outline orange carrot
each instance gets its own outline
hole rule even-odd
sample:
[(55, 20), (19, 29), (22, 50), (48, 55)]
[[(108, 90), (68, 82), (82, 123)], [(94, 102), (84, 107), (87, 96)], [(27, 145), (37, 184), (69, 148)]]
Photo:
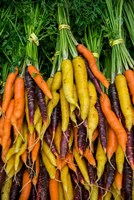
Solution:
[(11, 119), (12, 113), (13, 115), (14, 107), (14, 99), (12, 99), (9, 103), (9, 105), (7, 109), (5, 118), (7, 119)]
[(28, 149), (30, 153), (34, 147), (35, 139), (36, 135), (34, 130), (34, 132), (32, 134), (28, 133)]
[(110, 126), (116, 134), (118, 142), (122, 148), (125, 153), (126, 148), (127, 138), (127, 134), (124, 128), (120, 122), (119, 121), (115, 114), (112, 110), (109, 98), (106, 94), (103, 93), (100, 97), (100, 102), (103, 113), (105, 116)]
[(18, 68), (16, 67), (14, 72), (11, 72), (8, 76), (6, 82), (6, 84), (4, 90), (3, 100), (2, 105), (2, 112), (5, 113), (7, 109), (12, 96), (12, 88), (16, 77), (18, 73)]
[(67, 163), (69, 168), (75, 172), (76, 174), (77, 170), (76, 165), (74, 163), (73, 154), (70, 150), (70, 153), (69, 151), (66, 157)]
[(96, 166), (96, 162), (94, 158), (92, 152), (91, 154), (90, 150), (88, 146), (84, 152), (83, 156), (86, 158), (89, 163), (90, 164), (94, 166)]
[(27, 166), (27, 150), (25, 150), (23, 154), (22, 153), (21, 158), (25, 165)]
[(116, 150), (117, 148), (117, 137), (115, 133), (112, 129), (113, 128), (109, 127), (108, 132), (108, 139), (106, 152), (107, 154), (108, 159), (109, 161)]
[(98, 136), (99, 134), (99, 132), (97, 128), (96, 128), (94, 132), (93, 133), (92, 138), (92, 142), (94, 142)]
[(24, 79), (21, 77), (17, 77), (15, 81), (14, 92), (14, 97), (15, 103), (14, 112), (13, 114), (17, 120), (23, 115), (24, 111), (24, 104), (25, 100), (24, 89)]
[(0, 120), (0, 137), (4, 136), (3, 135), (4, 123), (5, 118), (3, 117), (1, 117)]
[[(40, 139), (39, 139), (34, 146), (31, 153), (32, 160), (33, 164), (36, 160), (39, 152), (40, 144)], [(36, 137), (36, 139), (37, 139), (37, 138)]]
[(91, 50), (89, 50), (82, 44), (78, 44), (77, 47), (78, 52), (83, 55), (86, 60), (88, 61), (89, 65), (90, 68), (95, 77), (100, 81), (101, 81), (102, 84), (107, 88), (109, 87), (109, 83), (105, 76), (104, 76), (102, 72), (100, 72), (97, 66), (95, 57), (93, 55), (90, 51)]
[(36, 186), (38, 181), (38, 178), (40, 170), (40, 165), (39, 154), (36, 159), (35, 166), (36, 170), (35, 168), (35, 174), (32, 180), (33, 185)]
[(25, 112), (24, 114), (23, 112), (23, 114), (17, 121), (16, 119), (17, 127), (17, 131), (14, 126), (14, 133), (17, 138), (18, 134), (18, 130), (20, 133), (22, 125), (24, 117)]
[(56, 171), (55, 179), (50, 179), (49, 184), (49, 189), (50, 199), (53, 200), (59, 200), (59, 182), (58, 184), (59, 176), (59, 170)]
[(57, 169), (62, 170), (62, 168), (67, 164), (66, 157), (65, 159), (61, 159), (59, 155), (56, 160), (57, 168)]
[(47, 96), (51, 99), (52, 99), (52, 95), (50, 90), (47, 84), (43, 78), (40, 73), (34, 66), (30, 65), (28, 67), (28, 71), (29, 73), (36, 83), (40, 88), (46, 96)]
[(20, 195), (19, 200), (25, 200), (23, 199), (28, 200), (29, 198), (32, 186), (31, 180), (29, 176), (29, 174), (27, 170), (26, 169), (23, 173), (22, 184), (21, 194)]
[(4, 149), (2, 149), (1, 158), (4, 163), (6, 163), (6, 154), (8, 153), (11, 143), (11, 138), (9, 138), (6, 144), (6, 148)]
[(115, 178), (115, 182), (116, 188), (120, 191), (122, 188), (122, 184), (123, 174), (120, 174), (117, 170), (116, 172)]
[(132, 96), (132, 101), (134, 105), (134, 88), (133, 90), (134, 86), (134, 71), (130, 69), (129, 69), (127, 70), (126, 70), (124, 74), (126, 78), (128, 86), (130, 93)]

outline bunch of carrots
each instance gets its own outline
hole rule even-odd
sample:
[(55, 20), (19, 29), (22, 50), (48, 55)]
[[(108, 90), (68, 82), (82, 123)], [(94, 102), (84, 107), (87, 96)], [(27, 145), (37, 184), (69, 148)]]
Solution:
[[(111, 77), (108, 76), (100, 71), (98, 65), (98, 61), (88, 44), (88, 37), (86, 37), (86, 45), (77, 42), (71, 30), (68, 13), (62, 4), (58, 4), (58, 29), (57, 40), (51, 73), (46, 82), (39, 69), (38, 50), (39, 43), (38, 36), (43, 27), (43, 22), (33, 24), (24, 22), (26, 35), (32, 39), (27, 41), (26, 48), (26, 56), (22, 66), (15, 67), (13, 71), (8, 74), (4, 89), (4, 93), (0, 97), (0, 143), (1, 147), (0, 168), (0, 181), (1, 199), (15, 199), (26, 200), (31, 199), (70, 200), (84, 199), (99, 200), (103, 199), (107, 200), (114, 199), (134, 199), (134, 124), (134, 115), (133, 106), (134, 100), (133, 87), (134, 73), (131, 67), (134, 63), (133, 59), (128, 54), (125, 44), (118, 38), (112, 38)], [(122, 0), (117, 3), (116, 17), (121, 18)], [(38, 21), (39, 7), (36, 7), (36, 12), (31, 9), (31, 17), (36, 13), (34, 22)], [(108, 8), (112, 9), (112, 1), (105, 0)], [(94, 28), (90, 27), (93, 36), (96, 35)], [(40, 26), (35, 35), (35, 32), (37, 24)], [(112, 18), (107, 8), (107, 16)], [(124, 54), (119, 53), (123, 48)], [(99, 37), (101, 42), (102, 33)], [(122, 38), (122, 34), (117, 36)], [(96, 48), (99, 48), (95, 42)]]

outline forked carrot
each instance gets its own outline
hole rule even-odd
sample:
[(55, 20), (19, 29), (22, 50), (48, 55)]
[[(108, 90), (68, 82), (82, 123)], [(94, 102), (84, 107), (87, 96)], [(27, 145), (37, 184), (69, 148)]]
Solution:
[(100, 101), (102, 110), (110, 126), (116, 134), (118, 142), (118, 144), (120, 144), (124, 152), (125, 152), (126, 148), (127, 138), (127, 134), (124, 128), (120, 122), (119, 121), (115, 114), (112, 110), (109, 98), (106, 94), (103, 93), (100, 97)]
[(91, 70), (95, 77), (100, 81), (101, 81), (102, 84), (107, 88), (109, 87), (109, 83), (105, 76), (104, 76), (102, 72), (100, 72), (97, 66), (95, 57), (93, 55), (90, 51), (91, 50), (89, 50), (82, 44), (78, 44), (77, 47), (78, 52), (84, 56), (84, 57), (88, 62)]
[(2, 112), (5, 113), (7, 109), (12, 96), (12, 88), (15, 80), (18, 73), (18, 68), (16, 67), (14, 72), (9, 73), (9, 74), (7, 78), (6, 83), (4, 90), (3, 100), (2, 105)]
[(58, 171), (57, 169), (56, 174), (54, 179), (50, 179), (49, 183), (49, 187), (50, 199), (53, 200), (59, 200), (59, 181), (58, 183), (59, 177), (59, 169)]
[(40, 73), (34, 66), (30, 65), (28, 67), (28, 71), (29, 73), (36, 83), (40, 88), (46, 96), (47, 96), (51, 99), (52, 99), (52, 95), (50, 90), (48, 86), (47, 85), (47, 84)]

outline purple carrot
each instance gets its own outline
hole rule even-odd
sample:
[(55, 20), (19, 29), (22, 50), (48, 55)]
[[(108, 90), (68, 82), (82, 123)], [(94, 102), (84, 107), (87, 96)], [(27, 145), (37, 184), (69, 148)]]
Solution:
[(6, 174), (4, 168), (4, 164), (2, 160), (1, 159), (0, 157), (0, 189), (1, 189), (6, 177)]
[(82, 190), (82, 200), (88, 200), (89, 198), (89, 191), (85, 189), (84, 185), (83, 187)]
[(75, 185), (74, 191), (74, 195), (73, 200), (82, 200), (82, 185), (80, 183), (79, 185)]
[(98, 182), (99, 190), (99, 196), (102, 198), (105, 193), (105, 186), (104, 173), (99, 180)]
[(48, 200), (49, 186), (49, 176), (47, 171), (45, 167), (46, 166), (42, 166), (41, 165), (40, 170), (37, 186), (37, 196), (36, 200)]
[(100, 139), (101, 144), (105, 152), (106, 152), (107, 142), (106, 137), (106, 133), (105, 118), (101, 108), (99, 96), (98, 95), (98, 99), (96, 104), (96, 108), (98, 112), (99, 119), (98, 128)]
[(85, 150), (87, 146), (87, 133), (86, 129), (83, 124), (81, 124), (78, 129), (77, 138), (78, 142), (77, 140), (78, 144), (78, 148), (81, 155), (83, 155), (83, 153)]
[(115, 177), (115, 175), (116, 169), (115, 171), (116, 167), (115, 156), (113, 155), (110, 161), (111, 161), (111, 163), (107, 162), (106, 169), (106, 183), (105, 188), (106, 190), (110, 190), (110, 186), (111, 187)]
[(121, 118), (121, 114), (122, 116), (121, 112), (120, 105), (117, 92), (116, 88), (114, 83), (110, 84), (108, 93), (109, 93), (110, 102), (111, 102), (112, 109), (118, 118)]
[(36, 93), (37, 103), (39, 107), (43, 121), (44, 122), (46, 122), (47, 116), (47, 110), (46, 103), (44, 98), (44, 94), (40, 88), (36, 85)]
[(44, 138), (46, 142), (50, 148), (53, 154), (57, 156), (58, 154), (58, 153), (55, 146), (54, 142), (52, 141), (52, 137), (48, 128), (45, 133)]
[(51, 122), (52, 132), (54, 136), (55, 134), (56, 129), (58, 125), (58, 124), (61, 114), (60, 110), (61, 112), (61, 110), (59, 102), (58, 105), (54, 108), (51, 118)]
[(134, 169), (134, 141), (133, 143), (134, 135), (134, 127), (129, 131), (127, 131), (127, 135), (128, 137), (127, 141), (126, 154), (129, 162), (132, 169), (133, 171)]
[(92, 72), (87, 61), (86, 60), (83, 56), (81, 56), (83, 59), (86, 65), (86, 66), (88, 77), (94, 84), (96, 89), (99, 94), (103, 93), (102, 92), (102, 89), (99, 82)]
[(67, 156), (68, 148), (68, 143), (71, 133), (71, 127), (69, 123), (68, 129), (64, 132), (62, 134), (60, 145), (60, 156), (61, 158), (65, 158), (66, 154)]
[(132, 180), (133, 172), (130, 166), (126, 160), (125, 160), (124, 164), (123, 177), (123, 193), (124, 199), (131, 200), (132, 200)]
[(90, 185), (95, 184), (96, 178), (96, 173), (97, 175), (96, 171), (97, 171), (95, 167), (94, 167), (88, 163), (87, 165), (89, 178), (90, 180), (90, 184), (92, 184)]
[(21, 187), (22, 187), (22, 180), (24, 169), (24, 167), (22, 167), (20, 171), (17, 173), (15, 178), (12, 183), (12, 186), (10, 192), (10, 200), (14, 200), (19, 199)]
[(32, 186), (30, 196), (28, 200), (36, 200), (36, 196), (37, 194), (35, 186), (32, 184)]
[(28, 72), (27, 68), (26, 67), (25, 74), (25, 78), (24, 76), (26, 90), (27, 90), (28, 101), (28, 105), (29, 115), (30, 122), (32, 125), (34, 120), (35, 104), (35, 83), (34, 81)]
[(35, 167), (35, 163), (33, 166), (32, 157), (31, 159), (31, 155), (32, 154), (28, 153), (27, 160), (28, 170), (30, 179), (32, 180), (34, 176)]
[(75, 185), (79, 183), (78, 177), (74, 171), (70, 170), (70, 174), (73, 182), (74, 184)]
[(81, 182), (79, 183), (84, 184), (85, 180), (84, 182), (84, 178), (79, 168), (77, 166), (77, 174), (78, 182)]

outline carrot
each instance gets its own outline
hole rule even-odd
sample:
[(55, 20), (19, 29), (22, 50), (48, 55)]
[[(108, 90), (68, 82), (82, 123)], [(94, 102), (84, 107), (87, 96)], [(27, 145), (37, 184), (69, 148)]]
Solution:
[(60, 143), (62, 134), (61, 125), (61, 121), (59, 121), (58, 126), (56, 130), (54, 139), (54, 143), (59, 154), (60, 154)]
[(98, 128), (96, 128), (93, 133), (92, 138), (92, 142), (94, 142), (97, 138), (99, 134)]
[(78, 104), (77, 103), (73, 97), (73, 86), (74, 82), (73, 78), (74, 80), (73, 73), (73, 66), (71, 60), (67, 59), (66, 59), (64, 60), (63, 60), (61, 64), (62, 76), (62, 85), (65, 97), (67, 99), (68, 103), (72, 104), (79, 108)]
[[(77, 124), (76, 116), (74, 110), (75, 112), (76, 106), (72, 104), (68, 105), (70, 106), (70, 117), (72, 121), (76, 124)], [(78, 98), (75, 84), (73, 84), (73, 99), (74, 99), (77, 104), (78, 102)]]
[(46, 154), (42, 151), (41, 154), (43, 163), (48, 173), (50, 178), (53, 179), (55, 178), (56, 169), (54, 165), (51, 163)]
[(122, 186), (123, 173), (121, 174), (117, 171), (119, 170), (116, 170), (115, 179), (115, 184), (118, 191), (121, 191), (122, 187)]
[(74, 161), (73, 154), (70, 150), (70, 153), (69, 151), (66, 157), (66, 160), (69, 168), (76, 173), (77, 173), (77, 169), (75, 164)]
[(22, 186), (21, 193), (19, 199), (20, 200), (25, 200), (23, 199), (28, 200), (29, 198), (32, 186), (31, 180), (30, 180), (28, 171), (26, 169), (23, 173), (22, 182)]
[(1, 117), (0, 120), (0, 137), (4, 136), (3, 135), (4, 123), (5, 118), (3, 117)]
[(134, 139), (133, 132), (133, 128), (129, 131), (127, 131), (128, 138), (127, 143), (126, 154), (129, 162), (132, 169), (133, 171), (134, 169), (134, 158), (133, 143), (133, 137)]
[(88, 112), (87, 125), (87, 133), (89, 140), (90, 144), (90, 148), (91, 148), (92, 138), (93, 133), (97, 127), (99, 122), (99, 118), (97, 110), (95, 107), (95, 105), (97, 102), (97, 93), (94, 85), (91, 81), (89, 82), (88, 82), (89, 98), (89, 108)]
[(52, 91), (56, 91), (61, 87), (62, 81), (62, 73), (59, 71), (57, 71), (54, 76), (52, 83), (51, 88)]
[(65, 200), (73, 200), (74, 198), (73, 199), (74, 195), (74, 194), (72, 182), (71, 178), (70, 173), (67, 173), (67, 179), (68, 189), (67, 194), (65, 191)]
[(75, 160), (84, 178), (87, 184), (90, 184), (89, 178), (88, 174), (87, 167), (85, 160), (82, 158), (81, 157), (77, 152), (75, 149), (75, 147), (73, 151), (73, 152)]
[(9, 150), (11, 143), (11, 138), (9, 138), (6, 144), (6, 148), (4, 149), (2, 149), (1, 158), (4, 163), (6, 163), (6, 156)]
[[(49, 89), (51, 92), (52, 81), (53, 83), (53, 77), (49, 77), (46, 82)], [(46, 106), (49, 100), (49, 97), (45, 95), (45, 98)]]
[(5, 113), (7, 109), (12, 96), (12, 88), (15, 81), (16, 77), (18, 73), (18, 68), (16, 67), (14, 72), (11, 72), (8, 76), (6, 81), (6, 85), (5, 85), (3, 98), (2, 107), (2, 112)]
[(81, 117), (83, 121), (87, 118), (89, 105), (89, 99), (88, 88), (88, 84), (86, 66), (83, 59), (79, 56), (76, 57), (72, 60), (74, 72), (74, 77), (76, 85), (77, 92), (80, 105), (80, 111)]
[(132, 97), (132, 101), (134, 105), (134, 90), (133, 92), (134, 84), (134, 74), (133, 70), (129, 69), (127, 70), (125, 70), (124, 75), (125, 75), (129, 90)]
[(41, 113), (38, 105), (37, 107), (34, 114), (34, 125), (35, 127), (41, 117)]
[(96, 178), (97, 173), (96, 175), (96, 173), (97, 171), (95, 167), (92, 167), (94, 166), (88, 163), (87, 165), (88, 169), (88, 171), (90, 182), (91, 188), (94, 183), (95, 185)]
[(84, 152), (83, 156), (86, 158), (90, 165), (91, 165), (95, 166), (96, 164), (96, 162), (94, 158), (92, 152), (91, 154), (90, 150), (88, 146)]
[(21, 156), (21, 158), (24, 164), (27, 166), (27, 150), (25, 150)]
[(60, 176), (62, 183), (64, 192), (67, 193), (68, 191), (68, 184), (67, 181), (68, 183), (67, 178), (67, 174), (69, 173), (69, 169), (67, 165), (61, 170), (61, 172)]
[(13, 127), (14, 129), (14, 133), (16, 137), (18, 136), (18, 132), (22, 131), (21, 130), (22, 125), (25, 114), (24, 112), (23, 114), (17, 121), (17, 131), (15, 127)]
[(61, 182), (59, 182), (59, 200), (64, 200), (64, 196), (63, 187)]
[(49, 183), (49, 187), (50, 199), (53, 200), (59, 200), (59, 182), (58, 184), (59, 176), (59, 169), (58, 171), (57, 169), (56, 174), (54, 179), (50, 179)]
[(35, 162), (35, 172), (34, 176), (32, 180), (33, 185), (36, 186), (38, 181), (39, 174), (40, 170), (40, 161), (39, 156), (38, 154)]
[(32, 134), (28, 133), (28, 147), (27, 147), (29, 152), (31, 152), (34, 147), (35, 140), (36, 136), (36, 132), (34, 131)]
[(118, 145), (115, 153), (116, 157), (116, 166), (118, 170), (119, 173), (122, 174), (123, 170), (125, 155), (124, 157), (124, 153), (120, 145)]
[(40, 73), (34, 66), (30, 65), (28, 67), (28, 71), (29, 73), (36, 83), (40, 88), (46, 96), (47, 96), (51, 99), (52, 99), (52, 95), (51, 92), (48, 87), (47, 84)]
[(55, 134), (55, 132), (58, 125), (58, 123), (61, 117), (61, 112), (60, 103), (58, 103), (56, 107), (54, 109), (51, 117), (51, 121), (52, 133), (52, 137), (54, 140)]
[(5, 180), (6, 176), (6, 174), (4, 168), (4, 161), (3, 163), (2, 159), (0, 159), (0, 188), (2, 188), (2, 186)]
[(93, 185), (91, 192), (90, 199), (93, 200), (98, 200), (98, 194), (99, 188), (98, 190), (98, 185)]
[(109, 87), (109, 83), (105, 76), (104, 76), (102, 72), (100, 72), (97, 66), (95, 57), (93, 55), (90, 51), (90, 50), (86, 48), (83, 44), (78, 44), (77, 47), (78, 52), (83, 55), (84, 58), (88, 61), (89, 65), (90, 68), (95, 77), (100, 81), (101, 81), (102, 84), (107, 88)]
[(1, 192), (1, 200), (10, 200), (10, 192), (12, 184), (12, 178), (8, 179), (7, 177), (7, 179), (2, 187)]
[(62, 131), (65, 132), (67, 130), (69, 122), (69, 105), (65, 97), (64, 92), (62, 87), (60, 90), (60, 97), (61, 111), (62, 115), (61, 113), (62, 119)]
[(67, 166), (67, 162), (66, 158), (64, 159), (60, 158), (60, 156), (58, 156), (56, 160), (57, 168), (57, 169), (62, 170), (63, 169), (66, 164)]
[(124, 152), (125, 152), (126, 148), (127, 139), (127, 135), (125, 130), (122, 125), (117, 118), (115, 114), (111, 109), (111, 106), (110, 101), (107, 95), (106, 94), (102, 94), (100, 97), (100, 101), (102, 110), (109, 124), (113, 130), (116, 134), (118, 142), (121, 146)]
[(23, 115), (24, 111), (24, 104), (25, 100), (24, 93), (24, 79), (21, 77), (17, 77), (15, 81), (14, 90), (14, 102), (15, 100), (14, 105), (14, 110), (13, 114), (17, 120)]
[[(40, 147), (40, 141), (38, 138), (38, 140), (35, 144), (32, 150), (31, 154), (32, 162), (34, 163), (36, 160), (38, 156)], [(36, 139), (37, 139), (37, 138), (36, 137)]]
[(81, 124), (78, 129), (77, 136), (78, 136), (77, 139), (78, 149), (80, 154), (83, 155), (83, 151), (84, 153), (86, 146), (87, 148), (87, 132), (85, 126), (82, 124)]
[[(120, 104), (121, 109), (123, 114), (125, 118), (126, 129), (127, 128), (130, 132), (131, 127), (132, 129), (133, 121), (133, 115), (132, 106), (130, 98), (130, 96), (126, 80), (125, 76), (121, 74), (117, 74), (119, 75), (116, 75), (115, 79), (115, 83), (117, 91)], [(122, 90), (124, 91), (122, 94)]]
[(108, 160), (110, 161), (110, 160), (112, 156), (115, 152), (117, 148), (117, 137), (115, 133), (110, 126), (108, 129), (108, 138), (107, 147), (106, 151)]
[(78, 137), (77, 132), (78, 134), (78, 128), (74, 126), (73, 125), (74, 138), (74, 146), (77, 152), (79, 152), (78, 145), (77, 141), (78, 143)]
[(96, 182), (100, 179), (104, 171), (106, 162), (107, 160), (106, 154), (105, 153), (100, 142), (100, 138), (98, 141), (98, 142), (96, 154), (97, 166), (97, 176), (98, 178)]

